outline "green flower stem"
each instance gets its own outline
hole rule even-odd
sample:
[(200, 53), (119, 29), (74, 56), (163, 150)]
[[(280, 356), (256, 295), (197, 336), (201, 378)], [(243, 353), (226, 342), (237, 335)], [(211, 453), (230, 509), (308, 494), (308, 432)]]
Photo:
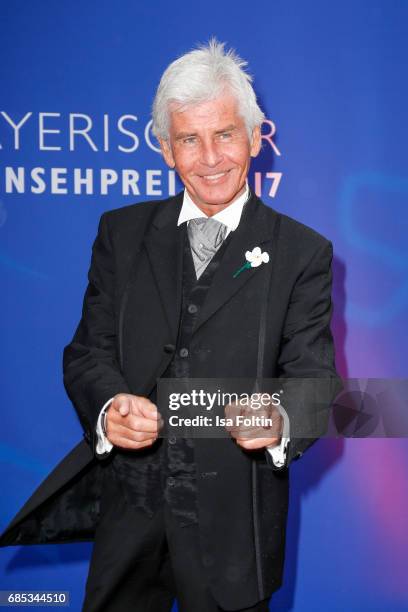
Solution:
[(244, 265), (233, 274), (233, 278), (235, 278), (242, 272), (246, 269), (247, 269), (251, 268), (251, 264), (250, 262), (246, 262)]

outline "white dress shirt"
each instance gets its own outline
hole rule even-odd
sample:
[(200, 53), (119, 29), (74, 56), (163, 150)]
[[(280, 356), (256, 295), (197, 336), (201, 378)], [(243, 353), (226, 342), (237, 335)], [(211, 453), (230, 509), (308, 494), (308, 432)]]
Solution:
[[(249, 188), (247, 183), (244, 192), (231, 204), (211, 217), (227, 226), (226, 238), (230, 232), (236, 230), (239, 224), (244, 206), (249, 196)], [(207, 218), (207, 215), (194, 203), (186, 189), (184, 191), (183, 204), (179, 216), (177, 224), (179, 226), (184, 223), (196, 218)]]
[[(246, 183), (245, 190), (234, 202), (212, 217), (227, 226), (226, 237), (232, 231), (236, 230), (239, 224), (244, 206), (249, 197), (249, 190), (248, 183)], [(196, 218), (207, 218), (207, 216), (192, 200), (186, 188), (184, 191), (183, 203), (180, 212), (177, 224), (179, 226), (184, 223)], [(97, 443), (96, 450), (97, 454), (105, 454), (110, 452), (113, 446), (103, 433), (102, 422), (103, 415), (109, 407), (113, 399), (111, 397), (102, 408), (98, 418), (96, 429), (97, 437)], [(289, 437), (282, 437), (280, 445), (266, 448), (271, 455), (275, 466), (280, 467), (284, 466), (286, 455), (287, 445), (289, 441)]]

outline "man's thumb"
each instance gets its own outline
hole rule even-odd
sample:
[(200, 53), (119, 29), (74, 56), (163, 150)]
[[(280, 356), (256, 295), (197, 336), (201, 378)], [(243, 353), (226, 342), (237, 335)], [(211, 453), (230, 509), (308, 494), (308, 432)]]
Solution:
[(115, 399), (113, 403), (114, 407), (121, 415), (121, 416), (125, 416), (129, 414), (130, 410), (130, 402), (129, 398), (122, 397)]

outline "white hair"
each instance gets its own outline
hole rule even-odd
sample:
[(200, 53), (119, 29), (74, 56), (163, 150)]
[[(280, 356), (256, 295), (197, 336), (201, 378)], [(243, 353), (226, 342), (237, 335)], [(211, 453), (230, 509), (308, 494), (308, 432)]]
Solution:
[(224, 51), (225, 43), (220, 43), (214, 38), (205, 45), (200, 46), (177, 59), (169, 65), (163, 74), (159, 84), (153, 104), (152, 115), (153, 119), (152, 130), (156, 137), (167, 140), (169, 136), (170, 114), (170, 105), (175, 103), (182, 107), (198, 104), (215, 99), (226, 93), (230, 93), (236, 99), (238, 106), (238, 111), (243, 118), (250, 138), (255, 127), (260, 126), (264, 118), (264, 114), (258, 105), (252, 85), (252, 78), (244, 69), (248, 63), (239, 57), (234, 50)]

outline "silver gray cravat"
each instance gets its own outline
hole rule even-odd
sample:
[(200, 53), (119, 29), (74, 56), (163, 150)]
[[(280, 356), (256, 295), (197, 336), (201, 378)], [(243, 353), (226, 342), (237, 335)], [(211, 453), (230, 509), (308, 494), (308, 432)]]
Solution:
[(227, 231), (227, 226), (211, 217), (209, 218), (200, 218), (189, 220), (187, 231), (197, 278), (198, 280), (210, 261), (221, 245), (225, 238)]

